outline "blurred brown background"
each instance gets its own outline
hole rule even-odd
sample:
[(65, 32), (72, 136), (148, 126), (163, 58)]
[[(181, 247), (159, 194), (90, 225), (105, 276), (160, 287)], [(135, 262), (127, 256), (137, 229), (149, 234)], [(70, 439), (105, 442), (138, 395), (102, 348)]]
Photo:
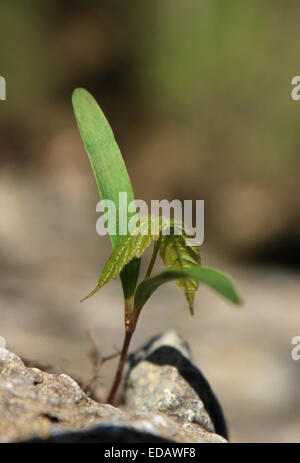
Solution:
[[(245, 302), (242, 309), (234, 309), (203, 287), (198, 293), (194, 320), (189, 316), (184, 299), (173, 283), (161, 288), (145, 308), (132, 347), (138, 346), (147, 338), (166, 329), (174, 328), (190, 341), (196, 362), (211, 383), (222, 403), (233, 441), (300, 441), (300, 364), (291, 360), (291, 337), (300, 334), (299, 289), (300, 248), (300, 159), (300, 104), (291, 99), (291, 78), (299, 73), (299, 23), (300, 5), (298, 1), (256, 0), (245, 2), (213, 0), (166, 0), (162, 1), (84, 0), (37, 1), (2, 0), (0, 7), (0, 74), (7, 80), (7, 101), (0, 101), (0, 286), (0, 334), (6, 338), (8, 347), (25, 358), (52, 365), (56, 372), (66, 371), (84, 382), (90, 374), (86, 329), (94, 328), (102, 354), (107, 355), (120, 348), (123, 332), (122, 294), (118, 280), (112, 283), (82, 306), (78, 302), (93, 286), (110, 251), (109, 239), (99, 237), (95, 231), (97, 192), (95, 182), (76, 127), (70, 101), (72, 89), (79, 86), (87, 88), (99, 101), (113, 128), (127, 164), (137, 199), (204, 199), (206, 208), (205, 243), (201, 248), (203, 264), (221, 268), (233, 276)], [(116, 364), (112, 361), (103, 368), (99, 384), (99, 398), (110, 381)]]

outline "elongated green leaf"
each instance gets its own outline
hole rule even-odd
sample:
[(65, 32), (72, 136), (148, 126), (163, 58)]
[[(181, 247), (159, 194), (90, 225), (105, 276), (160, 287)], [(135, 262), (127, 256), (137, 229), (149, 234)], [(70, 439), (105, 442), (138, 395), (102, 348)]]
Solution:
[(200, 266), (196, 266), (191, 269), (177, 270), (167, 270), (161, 273), (141, 282), (136, 289), (134, 305), (134, 311), (138, 313), (156, 289), (164, 283), (182, 278), (192, 278), (208, 285), (232, 303), (236, 304), (240, 304), (241, 300), (237, 294), (229, 277), (225, 274), (214, 269), (204, 267)]
[[(189, 269), (199, 265), (201, 260), (200, 257), (199, 247), (195, 245), (188, 245), (188, 236), (185, 232), (181, 224), (173, 224), (170, 229), (170, 234), (162, 237), (160, 249), (160, 254), (167, 268), (171, 270), (180, 270)], [(196, 279), (188, 278), (182, 278), (177, 280), (177, 283), (180, 289), (183, 289), (192, 315), (194, 311), (194, 296), (200, 282)], [(177, 228), (180, 234), (175, 235), (175, 228)]]
[[(81, 302), (95, 294), (101, 287), (112, 279), (117, 277), (124, 267), (135, 257), (139, 259), (150, 244), (152, 240), (158, 240), (161, 227), (161, 220), (150, 217), (143, 217), (137, 221), (137, 226), (135, 232), (129, 233), (121, 240), (106, 263), (101, 274), (100, 278), (96, 287), (89, 295), (84, 298)], [(150, 229), (152, 224), (154, 228), (157, 223), (157, 228)]]
[[(125, 220), (127, 220), (127, 204), (134, 200), (133, 192), (125, 164), (117, 144), (110, 126), (102, 111), (93, 97), (85, 89), (79, 88), (73, 91), (72, 100), (75, 115), (79, 130), (94, 173), (101, 200), (109, 200), (113, 201), (116, 207), (116, 234), (111, 234), (110, 239), (114, 250), (123, 236), (119, 234), (119, 224), (126, 214)], [(131, 298), (134, 292), (139, 272), (139, 261), (132, 261), (123, 271), (121, 276), (125, 298)], [(127, 202), (125, 210), (119, 207), (119, 192), (123, 192), (127, 194)]]

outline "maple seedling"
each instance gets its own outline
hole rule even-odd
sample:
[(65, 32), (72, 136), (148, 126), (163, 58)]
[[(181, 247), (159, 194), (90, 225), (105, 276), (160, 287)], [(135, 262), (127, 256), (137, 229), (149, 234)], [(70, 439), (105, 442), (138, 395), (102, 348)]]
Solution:
[[(79, 88), (73, 91), (72, 100), (75, 115), (80, 133), (94, 173), (101, 200), (110, 200), (115, 204), (117, 225), (113, 233), (109, 233), (113, 252), (104, 267), (96, 287), (83, 301), (87, 299), (98, 291), (101, 287), (112, 279), (120, 275), (124, 297), (125, 336), (117, 370), (107, 401), (112, 404), (120, 383), (131, 339), (136, 327), (137, 322), (142, 309), (152, 293), (164, 283), (175, 280), (180, 288), (184, 290), (191, 314), (194, 312), (194, 296), (201, 281), (212, 288), (232, 303), (237, 304), (241, 302), (229, 277), (221, 272), (201, 265), (199, 247), (189, 242), (190, 234), (183, 224), (170, 220), (166, 220), (162, 217), (141, 217), (136, 221), (137, 226), (134, 231), (129, 229), (126, 235), (119, 234), (119, 223), (124, 218), (119, 215), (123, 213), (119, 205), (119, 192), (126, 192), (128, 204), (134, 201), (133, 191), (126, 167), (110, 126), (98, 104), (88, 91)], [(153, 251), (144, 280), (138, 283), (141, 256), (153, 241)], [(167, 269), (159, 274), (151, 276), (155, 261), (159, 253)], [(136, 212), (126, 215), (127, 225)]]

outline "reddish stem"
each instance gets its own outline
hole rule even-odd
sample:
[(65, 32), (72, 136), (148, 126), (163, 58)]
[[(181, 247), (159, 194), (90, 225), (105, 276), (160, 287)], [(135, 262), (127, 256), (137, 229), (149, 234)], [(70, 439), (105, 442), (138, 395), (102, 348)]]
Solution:
[(113, 404), (117, 390), (118, 390), (121, 380), (123, 371), (125, 364), (128, 352), (128, 350), (132, 335), (133, 335), (133, 331), (126, 331), (123, 345), (122, 350), (120, 357), (118, 366), (114, 381), (107, 399), (107, 403), (112, 404)]

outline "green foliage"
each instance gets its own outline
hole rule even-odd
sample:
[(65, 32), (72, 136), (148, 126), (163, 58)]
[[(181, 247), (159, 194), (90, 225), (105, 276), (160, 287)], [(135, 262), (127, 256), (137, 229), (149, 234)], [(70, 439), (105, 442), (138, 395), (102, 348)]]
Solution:
[[(240, 300), (228, 276), (218, 271), (200, 266), (200, 257), (199, 248), (188, 241), (192, 238), (186, 232), (181, 223), (167, 222), (150, 216), (143, 217), (137, 221), (137, 229), (134, 233), (130, 232), (121, 240), (106, 263), (102, 272), (97, 286), (83, 301), (95, 294), (101, 287), (112, 279), (117, 277), (125, 266), (135, 257), (140, 258), (153, 240), (154, 242), (154, 260), (158, 250), (168, 270), (151, 278), (147, 277), (138, 286), (135, 293), (133, 312), (139, 314), (143, 306), (154, 291), (164, 283), (175, 280), (180, 288), (184, 289), (186, 298), (192, 315), (194, 311), (194, 296), (200, 282), (207, 284), (232, 303), (239, 304)], [(167, 226), (169, 234), (163, 234)]]
[[(188, 269), (200, 264), (201, 260), (198, 246), (194, 245), (188, 245), (187, 240), (190, 239), (183, 227), (178, 224), (172, 224), (171, 227), (170, 234), (162, 237), (160, 249), (160, 255), (167, 268), (171, 270), (179, 270)], [(188, 278), (183, 278), (176, 281), (180, 289), (184, 289), (185, 295), (188, 302), (191, 314), (194, 314), (194, 297), (199, 285), (199, 280)], [(175, 232), (175, 227), (180, 234), (176, 235)]]
[[(150, 244), (152, 240), (156, 241), (159, 237), (160, 226), (157, 220), (158, 229), (157, 227), (157, 233), (155, 233), (155, 221), (150, 217), (143, 217), (137, 221), (137, 229), (136, 233), (129, 233), (125, 236), (123, 238), (116, 247), (104, 267), (97, 285), (93, 291), (80, 302), (82, 302), (90, 297), (98, 291), (102, 286), (118, 276), (124, 267), (135, 257), (139, 259)], [(152, 232), (151, 228), (152, 223), (154, 226)]]
[[(208, 285), (232, 303), (239, 304), (240, 300), (228, 276), (216, 270), (200, 266), (200, 255), (198, 247), (188, 242), (191, 238), (180, 223), (150, 216), (140, 218), (136, 221), (137, 213), (133, 213), (128, 219), (128, 234), (123, 237), (119, 232), (119, 222), (123, 218), (119, 216), (119, 192), (127, 192), (128, 202), (132, 201), (134, 197), (128, 174), (123, 159), (108, 122), (100, 108), (92, 96), (85, 89), (75, 89), (72, 99), (75, 115), (82, 138), (93, 169), (101, 199), (108, 199), (113, 201), (116, 206), (117, 214), (117, 234), (110, 234), (113, 252), (104, 267), (96, 287), (84, 300), (96, 293), (102, 286), (120, 274), (126, 300), (134, 301), (134, 306), (130, 305), (130, 313), (139, 314), (144, 304), (156, 289), (166, 282), (176, 280), (179, 287), (184, 291), (192, 315), (194, 311), (194, 297), (200, 281)], [(153, 240), (155, 242), (153, 255), (145, 278), (136, 288), (139, 271), (140, 258)], [(158, 250), (167, 270), (153, 277), (150, 276)], [(136, 227), (129, 230), (132, 220), (136, 223)], [(170, 228), (166, 234), (165, 227)]]
[(212, 288), (232, 303), (240, 305), (241, 301), (235, 290), (233, 285), (230, 279), (227, 275), (214, 269), (206, 268), (198, 265), (194, 267), (182, 270), (167, 270), (148, 279), (141, 282), (137, 287), (135, 295), (134, 307), (134, 311), (139, 313), (142, 308), (154, 291), (163, 284), (172, 281), (180, 279), (193, 279), (206, 284)]
[[(122, 238), (119, 234), (119, 219), (122, 220), (119, 216), (119, 192), (126, 192), (128, 204), (135, 199), (126, 167), (119, 148), (116, 142), (111, 128), (101, 109), (93, 97), (85, 89), (79, 88), (73, 91), (72, 100), (73, 106), (76, 119), (81, 136), (93, 170), (101, 200), (110, 200), (114, 202), (117, 212), (117, 225), (116, 234), (110, 234), (110, 241), (114, 250)], [(134, 260), (123, 271), (121, 276), (125, 298), (127, 299), (133, 296), (137, 281), (139, 272), (139, 261)]]

